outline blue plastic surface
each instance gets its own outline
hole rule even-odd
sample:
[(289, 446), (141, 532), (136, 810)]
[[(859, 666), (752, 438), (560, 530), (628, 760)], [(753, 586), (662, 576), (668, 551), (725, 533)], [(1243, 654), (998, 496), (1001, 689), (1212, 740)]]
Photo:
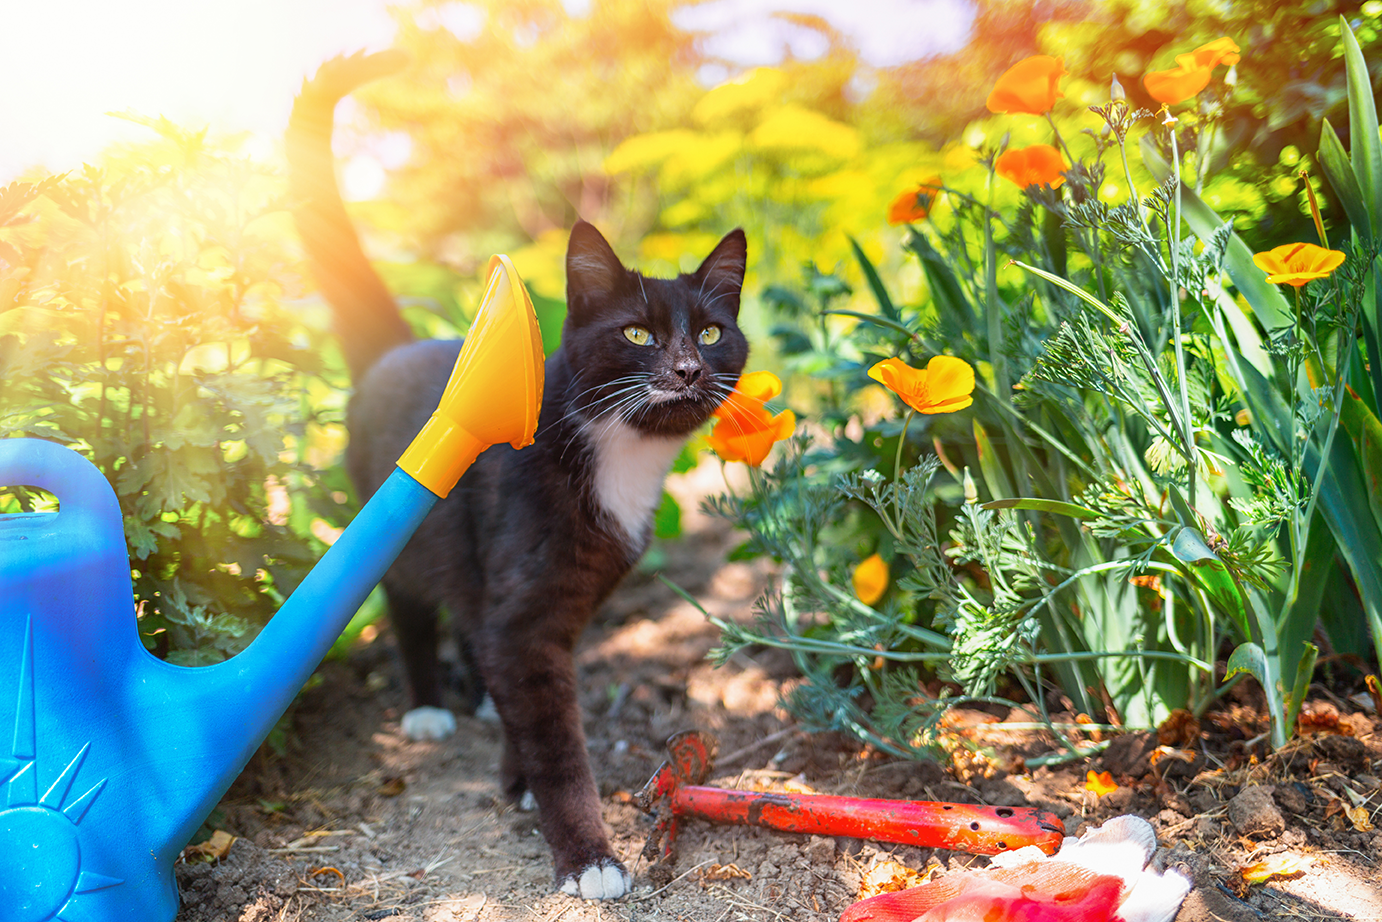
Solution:
[(58, 496), (60, 512), (0, 516), (0, 922), (171, 922), (179, 907), (172, 866), (179, 853), (259, 746), (347, 623), (438, 498), (397, 469), (248, 648), (223, 664), (197, 669), (169, 665), (148, 653), (138, 639), (129, 562), (116, 495), (98, 470), (73, 450), (37, 439), (0, 439), (0, 484), (38, 486)]

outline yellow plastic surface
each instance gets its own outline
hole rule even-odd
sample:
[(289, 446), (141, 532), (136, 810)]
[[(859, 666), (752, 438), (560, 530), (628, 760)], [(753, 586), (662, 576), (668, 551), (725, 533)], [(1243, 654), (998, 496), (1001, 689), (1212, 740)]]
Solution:
[(481, 451), (496, 443), (507, 442), (517, 449), (533, 444), (543, 392), (543, 359), (541, 337), (531, 300), (509, 257), (497, 254), (489, 262), (487, 288), (437, 410), (403, 455), (397, 465), (438, 497), (445, 498)]

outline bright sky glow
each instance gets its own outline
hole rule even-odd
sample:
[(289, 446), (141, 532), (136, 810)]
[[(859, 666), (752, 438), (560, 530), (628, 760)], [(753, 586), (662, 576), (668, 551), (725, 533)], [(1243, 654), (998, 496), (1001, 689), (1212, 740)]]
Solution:
[(810, 14), (826, 19), (849, 40), (867, 63), (880, 67), (893, 66), (923, 57), (958, 50), (968, 39), (975, 11), (967, 0), (712, 0), (679, 13), (674, 19), (683, 28), (713, 32), (705, 47), (711, 54), (745, 65), (780, 63), (788, 51), (798, 59), (811, 60), (828, 50), (823, 38), (811, 30), (772, 15), (777, 11)]
[[(162, 116), (187, 127), (209, 126), (216, 135), (248, 130), (258, 136), (259, 148), (276, 142), (286, 124), (293, 97), (303, 79), (324, 60), (338, 53), (388, 48), (395, 31), (384, 0), (70, 0), (0, 1), (0, 34), (5, 40), (0, 72), (0, 184), (39, 164), (57, 172), (78, 167), (114, 141), (148, 139), (148, 129), (103, 114), (131, 110), (144, 116)], [(825, 48), (809, 31), (770, 16), (774, 8), (824, 16), (851, 39), (868, 62), (880, 67), (957, 48), (967, 39), (973, 15), (967, 0), (712, 0), (680, 15), (681, 26), (711, 32), (706, 50), (744, 66), (778, 63), (787, 52), (809, 60)], [(475, 7), (453, 2), (437, 9), (435, 20), (463, 36), (481, 26)], [(563, 0), (573, 16), (587, 13), (591, 0)], [(360, 177), (351, 186), (374, 186), (381, 177)], [(714, 81), (730, 74), (705, 74)]]
[(395, 28), (382, 0), (44, 0), (0, 2), (0, 33), (5, 39), (0, 72), (0, 183), (9, 181), (28, 167), (41, 164), (57, 172), (75, 168), (113, 141), (151, 139), (150, 130), (103, 114), (128, 109), (147, 116), (163, 116), (191, 128), (209, 124), (214, 134), (247, 130), (273, 137), (282, 131), (300, 81), (329, 56), (360, 49), (381, 50), (391, 44)]

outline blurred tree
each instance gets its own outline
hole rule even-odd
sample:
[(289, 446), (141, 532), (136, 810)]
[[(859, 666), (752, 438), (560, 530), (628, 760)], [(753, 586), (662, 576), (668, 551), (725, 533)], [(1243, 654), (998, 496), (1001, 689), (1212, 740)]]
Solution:
[[(564, 249), (566, 231), (578, 215), (597, 224), (614, 240), (639, 235), (651, 220), (650, 202), (609, 181), (600, 165), (625, 136), (680, 124), (703, 91), (694, 80), (702, 61), (695, 49), (695, 36), (674, 26), (670, 15), (688, 0), (648, 0), (635, 3), (596, 0), (586, 15), (570, 14), (559, 0), (484, 0), (464, 5), (423, 1), (398, 6), (398, 47), (411, 54), (414, 65), (401, 76), (366, 87), (359, 94), (373, 127), (407, 133), (413, 147), (408, 163), (394, 174), (387, 212), (372, 211), (371, 219), (430, 257), (469, 275), (482, 266), (491, 252), (513, 250), (538, 241), (559, 252)], [(525, 274), (540, 292), (560, 297), (565, 279), (542, 272)]]

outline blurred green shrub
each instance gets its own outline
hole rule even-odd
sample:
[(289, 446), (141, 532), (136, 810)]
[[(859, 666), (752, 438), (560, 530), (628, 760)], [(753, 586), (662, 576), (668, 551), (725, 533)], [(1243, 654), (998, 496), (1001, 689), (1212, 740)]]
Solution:
[[(279, 180), (264, 165), (161, 120), (142, 120), (158, 133), (157, 141), (109, 154), (102, 167), (9, 186), (0, 193), (0, 437), (37, 437), (68, 444), (99, 466), (118, 494), (131, 559), (141, 636), (147, 647), (174, 663), (197, 665), (218, 662), (245, 647), (348, 519), (344, 478), (334, 464), (343, 439), (344, 377), (320, 316), (304, 324), (298, 272)], [(22, 494), (10, 494), (10, 508), (26, 501)]]

